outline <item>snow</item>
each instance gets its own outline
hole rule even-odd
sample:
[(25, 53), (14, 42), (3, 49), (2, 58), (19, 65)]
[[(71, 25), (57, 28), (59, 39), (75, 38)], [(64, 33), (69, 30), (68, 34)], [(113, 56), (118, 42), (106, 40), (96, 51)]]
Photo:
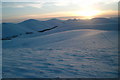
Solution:
[[(2, 40), (1, 44), (3, 49), (1, 50), (3, 54), (0, 57), (2, 56), (3, 64), (1, 62), (0, 64), (3, 68), (3, 72), (2, 77), (5, 78), (59, 78), (111, 78), (117, 78), (118, 76), (118, 27), (117, 18), (93, 18), (95, 19), (88, 20), (84, 20), (72, 19), (66, 20), (52, 19), (45, 21), (41, 21), (33, 19), (26, 20), (22, 22), (18, 23), (2, 23), (2, 36), (3, 38), (10, 37), (17, 35), (17, 37), (13, 38), (10, 40)], [(56, 28), (43, 32), (38, 32), (43, 30), (48, 29), (55, 27), (56, 25), (57, 26)], [(32, 34), (25, 34), (28, 32), (32, 32)]]
[[(3, 38), (11, 37), (17, 35), (20, 37), (22, 34), (23, 38), (25, 34), (25, 38), (26, 37), (25, 33), (28, 32), (35, 32), (40, 31), (42, 30), (51, 28), (57, 26), (58, 29), (53, 30), (55, 31), (50, 30), (52, 31), (48, 31), (44, 33), (38, 34), (38, 36), (41, 35), (45, 34), (49, 34), (59, 32), (76, 29), (90, 29), (105, 30), (118, 30), (118, 27), (117, 18), (93, 18), (95, 19), (88, 20), (84, 20), (72, 19), (66, 20), (52, 19), (45, 21), (41, 21), (33, 19), (26, 20), (22, 22), (14, 24), (15, 23), (5, 23), (1, 24), (3, 25), (3, 30), (2, 28), (3, 34)], [(31, 34), (33, 35), (28, 35), (29, 38), (29, 36), (32, 37), (37, 35), (35, 34)]]
[(3, 38), (10, 37), (16, 35), (25, 34), (25, 32), (33, 31), (32, 32), (34, 31), (32, 30), (31, 30), (28, 28), (26, 28), (17, 24), (9, 23), (3, 23), (2, 26), (2, 36)]
[(118, 77), (118, 44), (118, 32), (116, 31), (112, 31), (106, 30), (108, 31), (103, 30), (85, 29), (77, 29), (73, 30), (68, 28), (68, 29), (69, 30), (61, 28), (55, 28), (57, 29), (50, 32), (52, 33), (48, 32), (44, 33), (47, 35), (42, 34), (40, 37), (37, 32), (37, 36), (33, 36), (25, 37), (19, 37), (11, 40), (7, 40), (3, 41), (3, 78), (57, 78), (55, 77), (64, 78), (114, 78)]
[(50, 24), (49, 26), (47, 25), (42, 21), (31, 19), (27, 20), (26, 20), (20, 23), (17, 24), (20, 25), (32, 30), (37, 31), (45, 29), (50, 27)]

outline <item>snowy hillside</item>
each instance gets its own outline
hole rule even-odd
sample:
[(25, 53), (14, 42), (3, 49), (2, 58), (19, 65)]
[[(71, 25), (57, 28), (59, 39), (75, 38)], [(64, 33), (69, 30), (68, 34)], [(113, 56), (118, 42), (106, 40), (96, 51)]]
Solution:
[(3, 23), (2, 26), (2, 37), (4, 38), (16, 35), (18, 35), (31, 31), (33, 32), (34, 31), (28, 28), (26, 28), (17, 24), (9, 23)]
[(54, 78), (58, 77), (63, 78), (113, 78), (118, 77), (118, 67), (118, 53), (117, 55), (118, 49), (117, 43), (118, 38), (118, 34), (117, 31), (93, 30), (95, 29), (80, 29), (72, 30), (72, 29), (60, 31), (58, 30), (61, 28), (56, 28), (58, 31), (54, 32), (54, 30), (49, 33), (45, 35), (38, 36), (38, 35), (33, 37), (32, 36), (21, 38), (23, 37), (13, 39), (11, 40), (3, 40), (3, 78)]
[(33, 30), (36, 31), (37, 31), (49, 28), (50, 26), (49, 24), (49, 26), (42, 21), (40, 21), (33, 19), (28, 19), (30, 20), (26, 20), (20, 23), (17, 23), (20, 25)]
[(41, 21), (33, 19), (26, 20), (22, 22), (18, 23), (2, 23), (2, 43), (3, 53), (2, 57), (3, 61), (2, 67), (3, 65), (3, 78), (54, 78), (58, 77), (63, 78), (114, 78), (118, 77), (118, 27), (117, 18), (95, 18), (90, 20), (70, 19), (66, 20), (52, 19), (44, 21)]
[(19, 36), (20, 38), (21, 34), (23, 37), (25, 33), (29, 34), (30, 32), (32, 35), (36, 35), (37, 34), (33, 34), (31, 33), (35, 32), (37, 33), (38, 31), (42, 32), (42, 30), (49, 29), (54, 27), (57, 26), (58, 28), (51, 32), (51, 30), (48, 31), (44, 33), (40, 33), (39, 35), (48, 34), (58, 32), (70, 30), (83, 29), (90, 29), (105, 30), (118, 30), (118, 24), (116, 19), (114, 18), (93, 18), (95, 19), (87, 20), (71, 19), (66, 20), (52, 19), (45, 21), (41, 21), (33, 19), (26, 20), (22, 22), (16, 24), (10, 23), (5, 23), (1, 24), (3, 25), (3, 31), (2, 29), (3, 35), (3, 40), (12, 39), (13, 37), (17, 37)]

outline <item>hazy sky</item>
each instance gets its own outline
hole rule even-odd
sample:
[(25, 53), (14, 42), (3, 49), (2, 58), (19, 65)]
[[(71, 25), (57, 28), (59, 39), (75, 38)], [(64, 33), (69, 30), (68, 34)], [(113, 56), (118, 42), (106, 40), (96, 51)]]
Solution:
[(69, 17), (76, 16), (77, 18), (88, 19), (96, 17), (110, 17), (117, 16), (118, 6), (118, 1), (120, 0), (4, 0), (4, 3), (2, 0), (2, 13), (3, 21), (6, 22), (20, 21), (21, 20), (33, 18), (34, 19), (46, 18), (55, 17)]

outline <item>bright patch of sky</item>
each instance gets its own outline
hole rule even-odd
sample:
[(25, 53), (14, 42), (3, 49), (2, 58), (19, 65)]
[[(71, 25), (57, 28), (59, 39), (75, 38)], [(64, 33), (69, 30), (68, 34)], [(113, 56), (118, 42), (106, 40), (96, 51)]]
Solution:
[[(19, 19), (36, 18), (43, 18), (54, 17), (58, 17), (75, 16), (81, 16), (78, 18), (85, 16), (83, 17), (88, 18), (97, 17), (97, 15), (105, 15), (107, 18), (107, 12), (109, 17), (110, 16), (117, 15), (118, 7), (118, 1), (120, 0), (89, 0), (91, 1), (85, 0), (2, 0), (2, 14), (3, 20)], [(88, 12), (88, 16), (87, 14)]]

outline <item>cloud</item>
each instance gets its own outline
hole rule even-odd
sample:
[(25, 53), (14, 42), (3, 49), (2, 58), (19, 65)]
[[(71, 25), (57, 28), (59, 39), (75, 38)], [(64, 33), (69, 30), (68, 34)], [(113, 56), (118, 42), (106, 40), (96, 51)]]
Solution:
[(44, 3), (36, 2), (38, 3), (34, 3), (30, 2), (32, 3), (28, 2), (21, 2), (23, 3), (19, 2), (3, 2), (3, 3), (2, 7), (5, 8), (3, 7), (14, 8), (21, 8), (28, 7), (41, 8), (43, 4)]
[[(117, 3), (120, 1), (118, 0), (103, 0), (105, 1), (101, 0), (92, 0), (88, 2), (88, 0), (1, 0), (4, 2), (13, 2), (17, 4), (11, 5), (7, 5), (7, 7), (15, 7), (19, 8), (28, 7), (40, 8), (44, 6), (42, 5), (47, 6), (46, 3), (51, 3), (51, 5), (60, 6), (68, 6), (72, 4), (76, 5), (76, 6), (80, 5), (79, 6), (84, 8), (87, 7), (93, 6), (94, 8), (94, 4), (101, 3), (102, 3), (106, 5), (109, 4), (111, 4), (115, 2)], [(28, 1), (29, 4), (27, 4)], [(23, 3), (25, 4), (20, 4)], [(101, 5), (103, 4), (99, 4)]]
[(2, 2), (54, 2), (59, 1), (61, 0), (2, 0)]
[(37, 8), (41, 8), (43, 5), (43, 3), (37, 3), (33, 4), (29, 4), (25, 6), (28, 6)]

